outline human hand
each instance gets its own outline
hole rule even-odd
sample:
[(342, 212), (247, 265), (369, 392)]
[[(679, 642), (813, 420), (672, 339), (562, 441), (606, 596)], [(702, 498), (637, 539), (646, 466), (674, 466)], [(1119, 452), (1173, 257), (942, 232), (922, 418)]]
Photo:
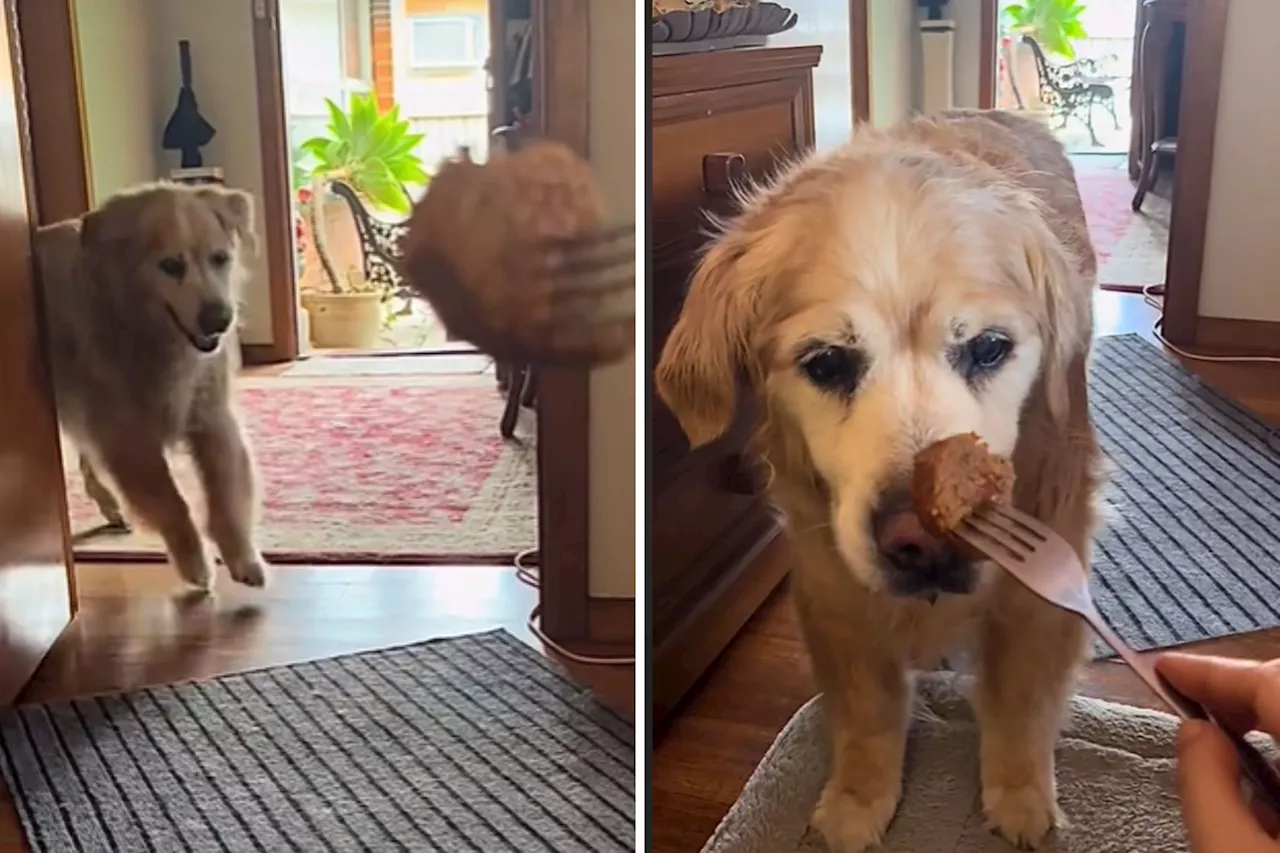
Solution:
[[(1249, 804), (1241, 790), (1239, 760), (1231, 741), (1214, 725), (1204, 720), (1183, 721), (1178, 740), (1178, 780), (1184, 820), (1191, 848), (1196, 853), (1280, 853), (1280, 817), (1259, 803)], [(1240, 733), (1258, 730), (1280, 739), (1280, 660), (1264, 663), (1173, 653), (1160, 656), (1155, 667), (1181, 693), (1205, 706), (1223, 723)]]

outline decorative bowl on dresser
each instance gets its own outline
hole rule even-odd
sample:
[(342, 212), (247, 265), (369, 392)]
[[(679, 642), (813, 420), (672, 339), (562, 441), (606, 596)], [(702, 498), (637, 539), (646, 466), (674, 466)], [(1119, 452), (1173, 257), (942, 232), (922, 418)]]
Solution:
[[(653, 683), (652, 712), (657, 726), (721, 652), (787, 573), (780, 523), (762, 495), (763, 477), (745, 453), (753, 402), (742, 394), (735, 424), (722, 439), (691, 452), (677, 421), (649, 388), (652, 415), (648, 447), (651, 482), (649, 574), (651, 593)], [(731, 186), (741, 179), (767, 177), (781, 161), (814, 147), (813, 72), (821, 57), (822, 47), (765, 47), (651, 58), (651, 318), (650, 373), (680, 310), (688, 280), (706, 238), (707, 212), (733, 213)]]

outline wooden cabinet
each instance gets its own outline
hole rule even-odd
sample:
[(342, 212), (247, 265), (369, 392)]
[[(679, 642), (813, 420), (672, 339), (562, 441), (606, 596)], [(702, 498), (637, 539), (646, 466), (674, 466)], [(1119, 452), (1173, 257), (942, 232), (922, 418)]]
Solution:
[[(812, 148), (814, 135), (812, 72), (821, 57), (821, 47), (747, 49), (652, 58), (651, 235), (650, 370), (679, 312), (689, 277), (705, 239), (707, 209), (721, 214), (733, 212), (731, 185), (743, 179), (768, 177), (783, 160)], [(651, 474), (648, 574), (651, 588), (654, 672), (652, 710), (658, 724), (710, 665), (785, 574), (785, 561), (770, 557), (781, 526), (760, 491), (760, 479), (744, 451), (751, 423), (750, 400), (744, 395), (735, 424), (724, 438), (692, 452), (673, 416), (655, 396), (650, 406), (649, 459)]]

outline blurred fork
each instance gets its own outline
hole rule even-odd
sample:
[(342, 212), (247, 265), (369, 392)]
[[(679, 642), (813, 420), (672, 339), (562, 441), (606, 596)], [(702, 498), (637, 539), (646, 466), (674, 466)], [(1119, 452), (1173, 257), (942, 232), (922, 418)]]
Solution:
[(470, 341), (481, 350), (501, 360), (524, 364), (596, 366), (620, 359), (633, 350), (636, 314), (634, 223), (603, 228), (569, 238), (550, 239), (519, 247), (502, 249), (522, 256), (518, 286), (476, 292), (463, 283), (445, 260), (423, 252), (412, 253), (401, 262), (401, 270), (417, 292), (429, 301), (451, 335)]
[(1202, 706), (1179, 692), (1157, 673), (1152, 660), (1140, 656), (1121, 639), (1104, 620), (1092, 600), (1084, 568), (1071, 546), (1050, 528), (1027, 514), (1006, 506), (996, 505), (982, 508), (968, 516), (955, 531), (958, 537), (1002, 567), (1033, 593), (1048, 602), (1082, 617), (1171, 710), (1184, 719), (1209, 720), (1226, 734), (1240, 755), (1243, 771), (1257, 792), (1276, 813), (1280, 815), (1280, 772), (1258, 751), (1241, 736), (1218, 720)]

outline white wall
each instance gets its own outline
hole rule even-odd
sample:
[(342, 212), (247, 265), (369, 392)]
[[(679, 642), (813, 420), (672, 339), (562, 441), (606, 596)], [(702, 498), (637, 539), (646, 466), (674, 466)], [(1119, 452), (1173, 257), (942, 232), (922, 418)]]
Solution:
[(160, 178), (158, 152), (166, 115), (157, 116), (152, 98), (151, 35), (150, 0), (74, 0), (73, 11), (76, 29), (76, 46), (81, 84), (84, 92), (83, 115), (86, 155), (89, 172), (90, 206), (96, 205), (121, 189)]
[(879, 126), (893, 124), (906, 118), (918, 108), (920, 102), (919, 87), (919, 36), (914, 4), (903, 0), (870, 0), (868, 10), (868, 33), (870, 80), (870, 111), (872, 124)]
[[(636, 414), (636, 363), (633, 357), (619, 364), (593, 372), (590, 383), (590, 475), (589, 574), (591, 595), (602, 597), (634, 598), (636, 590), (635, 542), (636, 530), (635, 428)], [(636, 158), (635, 49), (637, 14), (633, 3), (593, 2), (590, 11), (590, 158), (613, 216), (622, 222), (635, 217)]]
[(1205, 250), (1201, 282), (1199, 311), (1202, 316), (1280, 322), (1280, 193), (1280, 165), (1274, 157), (1280, 147), (1280, 93), (1273, 83), (1280, 78), (1280, 57), (1273, 40), (1280, 27), (1280, 4), (1274, 0), (1232, 0), (1229, 10), (1220, 89)]
[[(981, 30), (981, 0), (950, 0), (949, 15), (956, 25), (954, 47), (954, 61), (953, 80), (955, 95), (955, 107), (960, 108), (977, 108), (979, 104), (979, 76), (982, 59), (980, 54)], [(1116, 0), (1102, 0), (1102, 2), (1116, 2)]]
[(823, 151), (840, 145), (849, 139), (853, 126), (853, 89), (849, 14), (847, 3), (833, 3), (828, 0), (789, 0), (784, 4), (798, 14), (797, 27), (769, 39), (770, 46), (799, 46), (820, 45), (824, 48), (820, 63), (813, 75), (815, 110), (816, 150)]
[[(204, 152), (206, 165), (223, 167), (227, 184), (247, 191), (261, 200), (264, 189), (253, 43), (253, 0), (151, 0), (153, 82), (152, 87), (153, 103), (162, 127), (175, 104), (180, 82), (177, 42), (183, 38), (191, 42), (194, 87), (201, 112), (218, 132)], [(247, 344), (271, 343), (271, 316), (265, 248), (266, 238), (259, 218), (259, 250), (246, 291), (242, 339)], [(161, 170), (167, 171), (179, 165), (176, 153), (162, 152)], [(86, 0), (114, 7), (125, 0)]]

